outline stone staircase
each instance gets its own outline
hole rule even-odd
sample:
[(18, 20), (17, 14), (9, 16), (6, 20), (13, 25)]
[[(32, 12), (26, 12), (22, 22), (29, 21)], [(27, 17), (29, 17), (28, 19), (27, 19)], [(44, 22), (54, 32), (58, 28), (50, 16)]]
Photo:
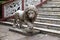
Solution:
[(51, 1), (48, 0), (47, 3), (48, 4), (45, 4), (38, 8), (39, 13), (36, 21), (37, 22), (40, 22), (38, 23), (37, 24), (36, 26), (49, 29), (59, 30), (60, 32), (60, 0), (49, 0)]
[[(59, 33), (60, 35), (60, 0), (48, 0), (46, 4), (44, 4), (40, 7), (38, 7), (38, 13), (39, 11), (36, 21), (35, 20), (34, 24), (36, 28), (37, 29), (50, 32), (57, 33)], [(7, 20), (10, 22), (6, 22), (4, 23), (11, 24), (12, 24), (13, 21), (11, 20)]]

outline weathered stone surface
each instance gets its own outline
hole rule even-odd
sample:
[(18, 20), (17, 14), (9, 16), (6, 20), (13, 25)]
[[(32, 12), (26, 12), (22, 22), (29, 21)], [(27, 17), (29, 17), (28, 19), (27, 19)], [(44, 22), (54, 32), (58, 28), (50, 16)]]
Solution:
[[(47, 34), (38, 34), (33, 36), (26, 36), (17, 33), (19, 33), (11, 32), (11, 31), (9, 31), (10, 26), (0, 25), (0, 40), (60, 40), (60, 36), (57, 35), (55, 36), (52, 34), (51, 33), (49, 34), (47, 33)], [(50, 35), (51, 34), (51, 35)]]
[(39, 32), (41, 31), (37, 30), (31, 29), (33, 30), (26, 28), (22, 29), (14, 28), (9, 28), (10, 31), (22, 34), (22, 35), (31, 36), (41, 33)]

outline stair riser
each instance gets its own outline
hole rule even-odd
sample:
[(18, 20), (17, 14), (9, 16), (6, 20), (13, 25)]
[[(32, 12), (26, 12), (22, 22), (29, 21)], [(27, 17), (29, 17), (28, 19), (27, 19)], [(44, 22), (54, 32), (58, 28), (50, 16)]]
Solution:
[(44, 28), (56, 30), (59, 30), (60, 32), (60, 27), (54, 26), (45, 25), (41, 24), (37, 25), (39, 24), (34, 25), (37, 27)]
[(58, 1), (54, 2), (56, 1), (48, 1), (47, 4), (60, 4), (60, 1), (56, 2)]
[(46, 4), (46, 5), (41, 6), (43, 7), (60, 7), (60, 5), (53, 5)]
[(36, 20), (37, 22), (48, 23), (55, 24), (59, 24), (60, 26), (60, 21), (51, 20), (47, 20), (40, 19)]
[(40, 13), (36, 16), (42, 15), (46, 15), (47, 17), (47, 15), (52, 16), (60, 16), (60, 14), (57, 13), (57, 14), (52, 13), (54, 14), (50, 13), (51, 14), (47, 13), (43, 14), (45, 13)]
[(38, 15), (60, 15), (60, 12), (45, 12), (39, 11)]
[(41, 10), (39, 11), (48, 12), (60, 12), (60, 10)]
[(47, 15), (38, 15), (37, 17), (49, 18), (53, 18), (60, 19), (60, 16), (56, 16), (50, 15), (51, 16)]
[(60, 3), (48, 3), (45, 5), (59, 5)]
[(60, 28), (54, 27), (47, 27), (50, 29), (56, 30), (60, 31)]
[(38, 10), (39, 13), (43, 13), (46, 14), (44, 13), (51, 14), (49, 13), (54, 14), (60, 14), (60, 12), (47, 12), (49, 11), (45, 12), (41, 11)]
[(42, 11), (60, 11), (60, 8), (40, 8), (37, 10)]
[[(60, 21), (56, 20), (51, 20), (43, 19), (37, 18), (36, 21), (37, 22), (49, 23), (56, 24), (60, 24)], [(13, 20), (9, 20), (11, 21), (7, 21), (9, 22), (13, 22)]]
[(50, 0), (53, 1), (60, 1), (60, 0)]

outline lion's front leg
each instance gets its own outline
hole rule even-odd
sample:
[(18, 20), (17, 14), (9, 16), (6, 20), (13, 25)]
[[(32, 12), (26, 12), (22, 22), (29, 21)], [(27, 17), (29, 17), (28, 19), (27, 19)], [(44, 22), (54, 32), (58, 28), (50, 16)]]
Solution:
[(31, 33), (33, 33), (34, 29), (33, 30), (33, 26), (34, 28), (33, 23), (28, 22), (28, 30), (29, 28), (28, 32)]
[(13, 28), (16, 28), (16, 20), (18, 19), (14, 19), (13, 22)]
[(19, 29), (23, 27), (22, 26), (23, 23), (19, 17), (18, 25), (19, 23), (18, 27)]
[(18, 28), (20, 28), (18, 29), (22, 28), (22, 22), (20, 20)]
[(26, 21), (25, 22), (28, 26), (26, 30), (28, 32), (33, 32), (34, 29), (32, 28), (34, 27), (33, 24), (33, 23)]
[(15, 29), (18, 25), (18, 15), (17, 16), (15, 13), (13, 22), (13, 26)]
[(33, 23), (29, 23), (28, 21), (28, 28), (32, 30), (34, 26), (33, 27)]
[(32, 22), (29, 22), (25, 20), (24, 22), (27, 24), (29, 29), (33, 29), (33, 27), (34, 27)]

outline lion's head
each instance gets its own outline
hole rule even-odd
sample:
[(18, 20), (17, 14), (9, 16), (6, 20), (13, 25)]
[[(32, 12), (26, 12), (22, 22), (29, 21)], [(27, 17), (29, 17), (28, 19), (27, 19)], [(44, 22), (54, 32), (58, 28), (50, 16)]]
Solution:
[(25, 9), (24, 13), (25, 17), (25, 19), (27, 19), (29, 21), (34, 22), (36, 18), (38, 13), (37, 12), (37, 8), (33, 5), (29, 6)]

